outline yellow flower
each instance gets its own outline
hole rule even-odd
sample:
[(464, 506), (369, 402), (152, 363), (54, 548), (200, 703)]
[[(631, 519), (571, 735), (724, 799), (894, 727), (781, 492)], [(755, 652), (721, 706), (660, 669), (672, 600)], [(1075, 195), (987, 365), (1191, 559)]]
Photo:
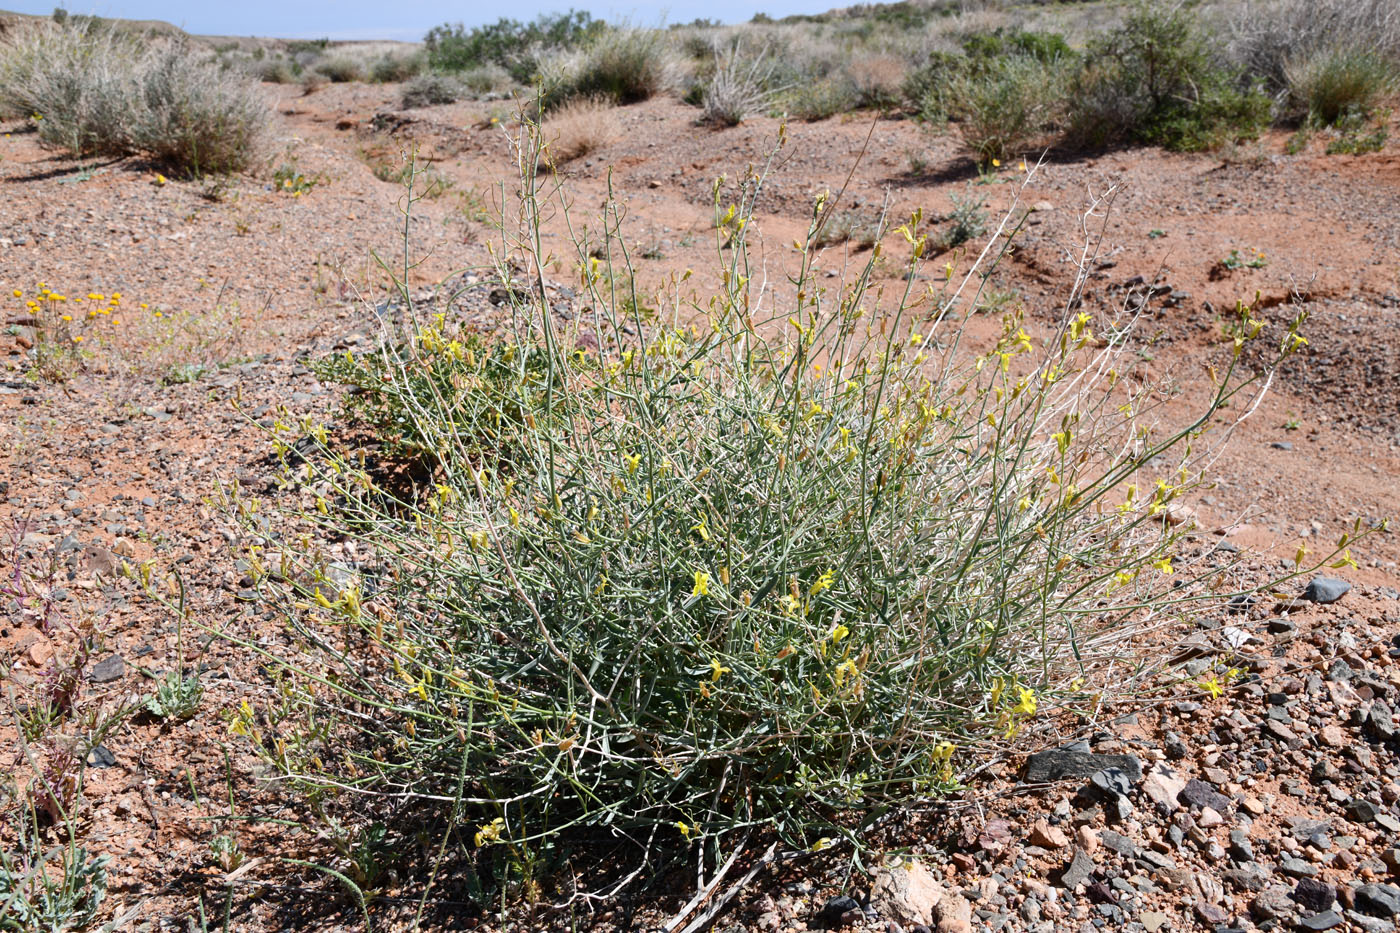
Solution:
[(694, 572), (694, 584), (691, 597), (696, 598), (708, 595), (709, 591), (710, 574), (698, 570)]
[(843, 624), (837, 624), (832, 631), (830, 637), (833, 643), (839, 643), (849, 635), (850, 631), (848, 627)]
[(640, 462), (640, 454), (634, 454), (632, 455), (624, 455), (624, 461), (628, 475), (634, 475), (638, 470)]
[(1017, 705), (1013, 708), (1011, 712), (1027, 716), (1035, 715), (1037, 708), (1037, 700), (1035, 691), (1029, 688), (1022, 688), (1019, 693), (1019, 699)]
[(834, 571), (827, 570), (818, 577), (811, 587), (810, 594), (814, 596), (825, 590), (830, 589), (834, 581)]
[(688, 841), (694, 835), (700, 834), (700, 828), (697, 823), (688, 824), (683, 821), (677, 821), (675, 825), (684, 838)]
[(1223, 686), (1213, 673), (1210, 677), (1200, 682), (1200, 686), (1213, 698), (1218, 698), (1223, 694), (1224, 690)]
[(22, 290), (16, 288), (13, 292), (13, 296), (16, 298), (22, 298), (23, 294)]
[(504, 820), (498, 816), (489, 823), (482, 826), (480, 830), (475, 833), (475, 843), (479, 847), (499, 842), (505, 827)]
[(1001, 165), (1000, 159), (993, 158), (991, 161), (992, 166), (995, 168), (999, 168)]
[(731, 672), (729, 667), (722, 666), (721, 662), (716, 658), (711, 658), (710, 662), (711, 674), (711, 682), (717, 682), (723, 674)]
[(1153, 562), (1153, 566), (1160, 570), (1165, 575), (1171, 575), (1174, 571), (1170, 557), (1165, 556), (1160, 559)]

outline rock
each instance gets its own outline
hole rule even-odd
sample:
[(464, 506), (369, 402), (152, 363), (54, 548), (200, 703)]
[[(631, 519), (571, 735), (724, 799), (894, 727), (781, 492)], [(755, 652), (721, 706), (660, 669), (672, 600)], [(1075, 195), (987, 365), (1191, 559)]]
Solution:
[(1364, 824), (1374, 822), (1380, 813), (1380, 809), (1374, 802), (1361, 798), (1351, 798), (1345, 805), (1345, 811), (1349, 819), (1355, 822)]
[(1400, 876), (1400, 847), (1392, 847), (1384, 851), (1381, 856), (1382, 860), (1390, 871), (1392, 875)]
[(97, 768), (104, 768), (116, 766), (116, 760), (112, 752), (103, 745), (99, 745), (93, 746), (87, 757), (87, 762), (89, 766)]
[(1310, 931), (1322, 931), (1334, 928), (1343, 922), (1343, 916), (1334, 910), (1327, 910), (1299, 920), (1297, 924), (1298, 929)]
[(1146, 774), (1141, 785), (1141, 791), (1152, 802), (1160, 814), (1169, 815), (1179, 808), (1179, 796), (1188, 783), (1178, 775), (1173, 769), (1159, 764)]
[(1296, 624), (1288, 619), (1280, 617), (1276, 617), (1268, 620), (1267, 625), (1267, 630), (1272, 634), (1276, 635), (1289, 634), (1296, 631)]
[(988, 821), (983, 827), (977, 841), (980, 848), (984, 851), (994, 854), (1001, 852), (1009, 845), (1012, 837), (1010, 823), (1003, 819), (994, 819)]
[(875, 876), (871, 894), (870, 904), (881, 916), (909, 926), (934, 923), (933, 909), (945, 895), (943, 886), (920, 861), (904, 860), (878, 870)]
[(1136, 858), (1139, 853), (1138, 846), (1129, 838), (1119, 833), (1105, 829), (1100, 834), (1100, 840), (1105, 847), (1126, 858)]
[(1230, 806), (1231, 802), (1229, 798), (1219, 792), (1209, 784), (1198, 779), (1188, 780), (1179, 797), (1192, 807), (1213, 809), (1219, 813), (1224, 813)]
[(1291, 892), (1286, 886), (1274, 885), (1259, 893), (1250, 903), (1250, 910), (1254, 917), (1262, 921), (1280, 920), (1296, 913), (1295, 903), (1291, 898)]
[(1083, 850), (1076, 847), (1070, 863), (1061, 875), (1060, 883), (1063, 887), (1072, 889), (1085, 882), (1097, 867), (1092, 858)]
[(1368, 735), (1380, 741), (1387, 742), (1393, 740), (1396, 736), (1396, 732), (1393, 713), (1389, 705), (1377, 699), (1372, 705), (1366, 716), (1364, 723), (1365, 730)]
[(1087, 854), (1091, 856), (1099, 849), (1099, 832), (1089, 825), (1082, 825), (1076, 830), (1075, 839), (1078, 846)]
[(1375, 917), (1391, 918), (1400, 915), (1400, 889), (1387, 885), (1369, 883), (1360, 886), (1355, 891), (1355, 908), (1358, 912)]
[(1317, 576), (1311, 580), (1302, 595), (1302, 599), (1320, 604), (1329, 604), (1340, 600), (1352, 587), (1350, 583), (1334, 578), (1323, 576)]
[(125, 663), (121, 656), (113, 654), (96, 663), (89, 672), (89, 679), (95, 683), (108, 683), (119, 679), (125, 674)]
[(1318, 868), (1311, 863), (1297, 858), (1290, 858), (1280, 860), (1279, 869), (1286, 875), (1298, 878), (1312, 878), (1318, 874)]
[(1098, 772), (1111, 768), (1121, 771), (1134, 783), (1142, 778), (1142, 769), (1140, 761), (1136, 756), (1117, 754), (1102, 754), (1065, 750), (1052, 750), (1033, 754), (1027, 760), (1023, 779), (1029, 783), (1043, 783), (1075, 778), (1087, 778)]
[(1138, 919), (1148, 933), (1155, 933), (1170, 922), (1170, 915), (1161, 912), (1148, 910), (1141, 912)]
[(1345, 733), (1342, 729), (1335, 725), (1329, 725), (1322, 728), (1319, 734), (1321, 741), (1329, 747), (1338, 748), (1344, 747), (1348, 741)]
[(1252, 862), (1256, 856), (1248, 833), (1239, 829), (1234, 829), (1229, 832), (1230, 852), (1233, 857), (1242, 862)]
[(845, 915), (852, 911), (861, 912), (861, 905), (853, 898), (846, 895), (839, 895), (828, 899), (819, 912), (816, 919), (819, 924), (829, 928), (843, 925)]
[(1207, 806), (1203, 808), (1197, 818), (1197, 825), (1202, 829), (1211, 829), (1219, 826), (1224, 823), (1224, 818), (1215, 808)]
[(1310, 878), (1303, 878), (1298, 883), (1290, 897), (1305, 909), (1312, 912), (1319, 912), (1331, 908), (1336, 899), (1336, 890), (1332, 885)]
[(1090, 785), (1099, 797), (1110, 802), (1120, 797), (1125, 797), (1132, 791), (1132, 784), (1126, 773), (1117, 767), (1109, 767), (1096, 772), (1090, 777)]
[(1035, 821), (1031, 828), (1028, 837), (1029, 842), (1033, 845), (1052, 850), (1064, 848), (1069, 844), (1068, 838), (1062, 830), (1049, 824), (1045, 819)]
[(938, 933), (972, 933), (972, 905), (961, 895), (950, 893), (941, 899), (934, 909), (935, 921), (934, 930)]
[(1239, 867), (1226, 869), (1220, 874), (1223, 880), (1236, 890), (1246, 892), (1257, 892), (1262, 891), (1268, 879), (1267, 873), (1259, 866), (1252, 862)]
[(1193, 906), (1194, 911), (1203, 923), (1209, 926), (1213, 926), (1226, 923), (1229, 919), (1229, 913), (1219, 906), (1197, 900)]

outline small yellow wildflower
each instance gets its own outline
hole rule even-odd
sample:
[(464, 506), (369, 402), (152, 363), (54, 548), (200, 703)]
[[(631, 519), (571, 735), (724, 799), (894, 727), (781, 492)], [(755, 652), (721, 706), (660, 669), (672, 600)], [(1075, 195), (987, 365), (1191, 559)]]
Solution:
[(1160, 570), (1165, 575), (1170, 575), (1174, 573), (1172, 562), (1170, 557), (1165, 556), (1160, 559), (1153, 562), (1153, 566)]
[(489, 823), (484, 825), (475, 834), (475, 844), (479, 847), (499, 842), (505, 829), (504, 818), (497, 817)]
[(1018, 714), (1026, 716), (1030, 716), (1035, 714), (1037, 709), (1037, 700), (1035, 690), (1028, 688), (1022, 688), (1019, 693), (1019, 697), (1017, 705), (1013, 707), (1012, 712)]
[(696, 598), (709, 595), (709, 585), (711, 578), (710, 574), (706, 572), (698, 570), (694, 572), (694, 583), (691, 598)]
[(1211, 676), (1200, 682), (1200, 686), (1213, 698), (1218, 698), (1223, 694), (1224, 690), (1223, 686), (1213, 673)]
[(718, 682), (723, 674), (731, 672), (731, 668), (722, 665), (718, 659), (712, 657), (710, 661), (711, 675), (711, 682)]
[(810, 595), (814, 596), (825, 590), (830, 589), (834, 581), (834, 572), (831, 570), (827, 570), (819, 576), (812, 586), (810, 591)]

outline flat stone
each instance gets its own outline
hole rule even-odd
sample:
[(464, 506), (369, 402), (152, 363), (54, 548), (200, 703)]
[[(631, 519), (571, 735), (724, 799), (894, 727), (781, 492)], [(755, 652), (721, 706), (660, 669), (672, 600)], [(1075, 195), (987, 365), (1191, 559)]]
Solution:
[(1171, 918), (1168, 914), (1157, 911), (1144, 911), (1139, 915), (1138, 919), (1148, 933), (1154, 933), (1169, 923)]
[(875, 876), (871, 893), (870, 905), (883, 917), (907, 926), (928, 925), (934, 922), (933, 910), (946, 894), (943, 886), (920, 861), (903, 860), (895, 864), (879, 869)]
[(1322, 742), (1329, 747), (1338, 748), (1344, 747), (1348, 741), (1345, 733), (1342, 729), (1335, 725), (1328, 725), (1321, 729), (1319, 735)]
[(1069, 844), (1069, 840), (1064, 831), (1042, 819), (1035, 822), (1032, 826), (1027, 838), (1031, 844), (1052, 850), (1063, 848)]
[(1400, 890), (1392, 886), (1372, 883), (1362, 885), (1355, 890), (1355, 908), (1358, 912), (1375, 917), (1391, 918), (1400, 915)]
[(1350, 583), (1334, 578), (1323, 576), (1317, 576), (1312, 579), (1302, 595), (1302, 599), (1321, 604), (1329, 604), (1340, 600), (1352, 587)]
[(1220, 813), (1225, 812), (1230, 806), (1231, 800), (1206, 782), (1194, 778), (1187, 782), (1180, 795), (1180, 799), (1184, 800), (1191, 806), (1201, 808), (1209, 807)]
[(1312, 878), (1318, 874), (1318, 868), (1312, 863), (1295, 858), (1283, 858), (1280, 863), (1279, 868), (1283, 873), (1292, 877), (1303, 878)]
[(1062, 874), (1060, 883), (1063, 887), (1072, 889), (1085, 882), (1097, 867), (1092, 858), (1080, 848), (1076, 848), (1070, 864)]
[(1158, 811), (1166, 815), (1173, 813), (1180, 806), (1179, 797), (1188, 782), (1179, 776), (1174, 770), (1164, 765), (1157, 765), (1149, 771), (1142, 781), (1141, 790), (1144, 795), (1153, 802)]
[(1142, 769), (1140, 761), (1135, 755), (1101, 754), (1064, 750), (1052, 750), (1033, 754), (1027, 760), (1023, 779), (1029, 783), (1043, 783), (1068, 779), (1087, 778), (1108, 768), (1118, 769), (1134, 782), (1142, 779)]
[(1334, 928), (1342, 923), (1344, 919), (1341, 914), (1333, 910), (1326, 910), (1301, 919), (1297, 924), (1298, 929), (1309, 931), (1322, 931)]
[(1100, 834), (1100, 841), (1107, 848), (1127, 858), (1135, 858), (1139, 853), (1139, 848), (1130, 838), (1112, 830), (1105, 829)]
[(90, 680), (95, 683), (108, 683), (119, 679), (125, 674), (125, 663), (121, 656), (113, 654), (94, 664), (89, 673)]

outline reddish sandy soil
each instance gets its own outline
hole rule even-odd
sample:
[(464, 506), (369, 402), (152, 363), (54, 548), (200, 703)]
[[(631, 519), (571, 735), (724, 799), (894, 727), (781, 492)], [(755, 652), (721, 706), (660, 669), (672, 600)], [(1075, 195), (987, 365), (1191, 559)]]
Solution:
[[(276, 862), (276, 857), (325, 858), (325, 844), (300, 829), (300, 804), (257, 786), (258, 761), (228, 733), (222, 715), (250, 690), (250, 659), (187, 631), (111, 572), (122, 556), (182, 570), (195, 618), (208, 625), (258, 612), (239, 598), (235, 524), (217, 507), (216, 484), (236, 480), (259, 490), (272, 470), (261, 430), (284, 405), (292, 415), (333, 413), (337, 399), (305, 365), (331, 349), (369, 344), (375, 325), (360, 296), (374, 300), (384, 282), (370, 251), (394, 261), (402, 247), (401, 188), (374, 177), (364, 154), (393, 157), (410, 144), (456, 187), (414, 208), (412, 285), (425, 290), (457, 269), (485, 264), (486, 227), (463, 216), (460, 193), (474, 191), (488, 203), (511, 191), (508, 141), (483, 103), (398, 112), (393, 86), (335, 85), (307, 97), (297, 89), (267, 88), (276, 115), (272, 167), (289, 162), (318, 183), (302, 197), (271, 189), (270, 168), (210, 194), (200, 182), (158, 183), (154, 168), (127, 160), (89, 166), (90, 175), (13, 124), (0, 139), (0, 277), (8, 329), (0, 332), (0, 528), (15, 561), (52, 582), (36, 584), (71, 621), (90, 617), (102, 644), (88, 667), (113, 654), (125, 659), (120, 676), (83, 688), (98, 707), (151, 691), (149, 676), (186, 661), (204, 666), (209, 692), (198, 715), (178, 725), (134, 717), (104, 741), (116, 764), (88, 769), (84, 821), (88, 847), (114, 856), (107, 914), (138, 930), (185, 928), (202, 897), (212, 918), (223, 910), (223, 870), (210, 860), (209, 839), (233, 830), (252, 862), (236, 877), (234, 927), (251, 930), (357, 923), (326, 877)], [(1286, 153), (1279, 133), (1228, 157), (1141, 150), (1045, 159), (1019, 197), (1039, 207), (1013, 255), (989, 283), (1043, 326), (1062, 312), (1089, 193), (1119, 186), (1084, 301), (1097, 314), (1123, 303), (1132, 278), (1165, 285), (1148, 304), (1141, 352), (1153, 377), (1174, 382), (1187, 405), (1207, 397), (1206, 364), (1222, 359), (1221, 316), (1256, 296), (1273, 334), (1302, 307), (1310, 346), (1281, 369), (1262, 403), (1235, 431), (1196, 502), (1202, 533), (1257, 552), (1252, 567), (1276, 570), (1301, 544), (1322, 552), (1345, 531), (1400, 512), (1400, 149), (1357, 157)], [(626, 205), (640, 282), (651, 286), (688, 267), (698, 290), (713, 282), (713, 180), (737, 177), (772, 151), (779, 124), (763, 117), (720, 132), (693, 126), (694, 110), (667, 99), (621, 109), (618, 138), (563, 172), (581, 212), (597, 211), (609, 184)], [(983, 186), (952, 135), (931, 138), (912, 123), (858, 116), (790, 127), (757, 210), (759, 255), (778, 282), (821, 191), (845, 188), (842, 210), (944, 215), (955, 197), (985, 196), (992, 215), (1009, 204), (1025, 176), (1012, 164)], [(1392, 530), (1367, 537), (1352, 550), (1361, 566), (1336, 572), (1356, 586), (1342, 603), (1292, 613), (1298, 638), (1259, 651), (1264, 679), (1326, 668), (1339, 655), (1370, 663), (1380, 680), (1397, 687), (1397, 661), (1382, 648), (1400, 628), (1400, 539)], [(33, 378), (24, 301), (40, 282), (69, 295), (122, 293), (121, 310), (101, 317), (85, 342), (91, 351), (62, 384)], [(797, 887), (761, 875), (730, 916), (757, 929), (801, 926), (834, 882), (811, 869)], [(6, 602), (0, 645), (5, 690), (23, 692), (71, 641)], [(947, 838), (1003, 814), (1020, 835), (1056, 795), (995, 797), (1014, 780), (1012, 763), (969, 792), (979, 804)], [(1160, 745), (1164, 729), (1199, 735), (1212, 727), (1207, 716), (1161, 708), (1142, 713), (1138, 725), (1080, 724), (1107, 732), (1095, 750)], [(1241, 798), (1279, 800), (1254, 827), (1262, 839), (1295, 817), (1339, 802), (1279, 790), (1286, 773), (1216, 782)], [(1383, 831), (1363, 829), (1353, 865), (1326, 863), (1324, 876), (1341, 883), (1383, 848)], [(974, 865), (933, 859), (970, 888), (989, 877), (997, 858), (973, 843)], [(1185, 763), (1194, 774), (1216, 766), (1229, 741), (1202, 741)], [(835, 272), (864, 258), (837, 244), (821, 260)], [(1267, 257), (1263, 268), (1223, 268), (1230, 251)], [(206, 366), (192, 382), (166, 379), (174, 363)], [(1025, 876), (1064, 859), (1032, 853)], [(1394, 787), (1393, 753), (1374, 779)], [(566, 245), (556, 222), (549, 228), (555, 250)], [(1248, 623), (1261, 632), (1267, 614), (1259, 608)], [(910, 153), (922, 153), (923, 172), (911, 173)], [(3, 767), (25, 773), (19, 751)]]

